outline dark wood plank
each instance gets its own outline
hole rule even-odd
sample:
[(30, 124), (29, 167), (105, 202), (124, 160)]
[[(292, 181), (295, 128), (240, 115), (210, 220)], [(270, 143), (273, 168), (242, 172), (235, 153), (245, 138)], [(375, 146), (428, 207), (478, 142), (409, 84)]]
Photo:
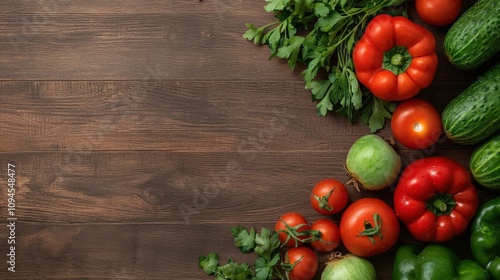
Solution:
[[(102, 7), (100, 1), (53, 1), (22, 1), (20, 5), (11, 1), (0, 4), (6, 9), (0, 20), (0, 62), (2, 66), (1, 80), (143, 80), (152, 69), (161, 69), (161, 79), (231, 79), (260, 81), (265, 80), (291, 80), (294, 76), (285, 64), (277, 60), (267, 61), (269, 54), (267, 47), (258, 48), (241, 37), (246, 30), (245, 23), (250, 22), (259, 25), (273, 21), (273, 16), (263, 11), (264, 1), (238, 1), (232, 2), (225, 0), (199, 1), (151, 1), (151, 5), (143, 5), (130, 1), (124, 3), (110, 2)], [(437, 80), (461, 80), (454, 77), (459, 71), (450, 66), (443, 53), (442, 44), (446, 28), (431, 28), (437, 39), (437, 49), (440, 59), (440, 68)]]
[[(310, 101), (310, 93), (303, 89), (302, 81), (295, 79), (286, 82), (276, 81), (208, 81), (204, 80), (178, 81), (149, 79), (142, 81), (80, 81), (68, 82), (48, 81), (4, 82), (0, 84), (1, 119), (2, 143), (0, 151), (74, 151), (131, 150), (208, 151), (221, 150), (225, 151), (271, 149), (294, 151), (307, 150), (347, 150), (355, 139), (369, 132), (368, 127), (360, 122), (352, 126), (344, 117), (330, 115), (322, 117), (317, 114), (314, 103)], [(422, 93), (421, 97), (431, 101), (441, 111), (456, 93), (452, 90), (433, 91), (445, 86), (445, 82), (438, 82), (426, 92)], [(463, 149), (443, 138), (443, 142), (432, 148), (445, 149)], [(390, 137), (390, 131), (387, 127), (380, 135)], [(466, 86), (467, 78), (463, 76), (463, 81), (456, 83)]]
[[(270, 66), (279, 62), (267, 63), (267, 49), (254, 47), (251, 43), (241, 37), (246, 29), (245, 22), (251, 21), (257, 24), (263, 19), (250, 17), (263, 11), (261, 5), (218, 5), (196, 1), (163, 1), (164, 9), (158, 9), (153, 5), (148, 9), (157, 11), (150, 13), (118, 13), (111, 4), (107, 6), (108, 12), (87, 13), (101, 8), (101, 4), (89, 4), (83, 1), (70, 6), (83, 13), (67, 13), (62, 8), (67, 5), (58, 5), (62, 9), (55, 12), (45, 12), (34, 2), (26, 2), (19, 7), (14, 7), (12, 13), (5, 13), (0, 19), (0, 60), (4, 72), (1, 79), (6, 80), (42, 79), (57, 80), (134, 80), (143, 79), (148, 73), (148, 67), (159, 67), (162, 71), (162, 78), (182, 79), (261, 79), (265, 76), (269, 79), (284, 79), (289, 77), (289, 71), (278, 71)], [(132, 12), (136, 6), (149, 6), (137, 4), (127, 6), (114, 3)], [(285, 68), (287, 64), (281, 64), (281, 69)], [(272, 16), (268, 16), (266, 20), (272, 20)]]
[[(272, 219), (281, 212), (299, 207), (310, 213), (314, 213), (308, 205), (307, 197), (313, 185), (322, 178), (331, 177), (347, 181), (347, 177), (342, 169), (347, 151), (315, 152), (262, 151), (247, 155), (235, 152), (115, 152), (97, 153), (93, 152), (43, 153), (3, 153), (0, 163), (5, 174), (8, 162), (14, 164), (17, 170), (17, 186), (16, 197), (21, 203), (17, 215), (22, 220), (32, 222), (90, 223), (95, 222), (158, 222), (178, 224), (192, 222), (207, 222), (236, 223), (240, 219), (255, 223), (264, 218)], [(365, 196), (377, 196), (391, 201), (392, 193), (391, 189), (378, 192), (358, 192), (352, 187), (350, 193), (352, 201)], [(449, 156), (465, 166), (471, 151), (460, 153), (439, 151), (429, 155)], [(404, 165), (427, 155), (413, 152), (402, 152), (401, 157)], [(255, 212), (263, 213), (254, 217)]]

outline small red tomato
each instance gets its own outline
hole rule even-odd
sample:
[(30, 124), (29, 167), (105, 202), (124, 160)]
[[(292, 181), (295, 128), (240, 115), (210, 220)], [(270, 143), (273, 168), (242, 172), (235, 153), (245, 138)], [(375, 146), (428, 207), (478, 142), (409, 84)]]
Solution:
[(304, 246), (300, 246), (291, 248), (287, 251), (285, 257), (285, 261), (282, 265), (287, 275), (287, 279), (292, 280), (309, 280), (313, 279), (317, 272), (318, 268), (318, 260), (317, 256), (312, 249)]
[(394, 136), (400, 143), (409, 148), (416, 149), (422, 149), (427, 148), (436, 143), (442, 133), (442, 124), (440, 115), (433, 105), (426, 101), (421, 99), (414, 98), (402, 102), (398, 105), (393, 113), (391, 120), (391, 129)]
[(431, 25), (438, 26), (445, 26), (451, 24), (459, 17), (462, 5), (462, 0), (415, 0), (416, 9), (417, 13), (422, 20), (427, 23)]
[(348, 202), (348, 192), (344, 184), (337, 180), (328, 178), (320, 181), (316, 184), (312, 190), (310, 197), (310, 202), (313, 208), (319, 213), (325, 215), (332, 215), (338, 213), (345, 208)]
[(297, 246), (303, 243), (303, 240), (309, 237), (310, 226), (305, 218), (300, 214), (296, 212), (288, 212), (290, 213), (283, 214), (278, 220), (275, 227), (275, 231), (277, 232), (280, 241), (283, 245), (288, 247)]
[(400, 231), (399, 221), (393, 209), (381, 199), (368, 197), (359, 199), (347, 207), (347, 209), (343, 212), (339, 226), (342, 242), (345, 248), (351, 253), (360, 257), (370, 257), (387, 251), (397, 242)]
[(340, 232), (339, 228), (337, 224), (331, 220), (325, 219), (320, 219), (316, 221), (311, 225), (311, 232), (319, 233), (318, 237), (319, 239), (311, 242), (311, 246), (316, 250), (320, 252), (331, 252), (335, 249), (340, 246), (341, 242)]

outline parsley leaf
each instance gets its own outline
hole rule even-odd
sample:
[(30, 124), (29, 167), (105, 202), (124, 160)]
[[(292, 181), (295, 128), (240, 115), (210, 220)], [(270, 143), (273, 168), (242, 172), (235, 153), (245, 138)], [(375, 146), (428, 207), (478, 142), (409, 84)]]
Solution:
[(265, 1), (269, 3), (265, 5), (265, 10), (268, 12), (278, 11), (283, 10), (287, 5), (288, 7), (289, 3), (293, 0), (267, 0)]
[(345, 18), (339, 13), (335, 11), (332, 12), (327, 15), (329, 16), (324, 17), (320, 17), (318, 20), (318, 26), (322, 32), (327, 32), (331, 30), (332, 30), (335, 25)]
[(217, 272), (216, 279), (220, 280), (224, 279), (225, 280), (243, 280), (250, 279), (254, 275), (254, 271), (251, 269), (247, 263), (239, 264), (235, 262), (230, 259), (227, 264), (218, 267)]
[(280, 256), (277, 252), (272, 259), (267, 261), (264, 257), (259, 257), (255, 262), (254, 264), (255, 268), (255, 276), (256, 280), (269, 280), (273, 279), (273, 277), (275, 269), (274, 267), (279, 263), (280, 259)]
[(217, 270), (219, 263), (219, 258), (218, 254), (214, 253), (210, 253), (209, 255), (205, 256), (200, 256), (199, 259), (199, 264), (198, 262), (199, 267), (203, 269), (206, 274), (215, 274)]
[(316, 2), (318, 3), (314, 3), (314, 14), (319, 18), (323, 18), (327, 16), (330, 11), (330, 8), (325, 3), (321, 2)]
[(269, 261), (272, 260), (274, 255), (276, 254), (280, 247), (280, 243), (277, 232), (272, 232), (267, 228), (262, 228), (260, 234), (256, 234), (255, 240), (256, 246), (254, 250), (261, 257)]
[(249, 232), (244, 226), (239, 225), (231, 228), (231, 233), (233, 236), (235, 245), (244, 253), (248, 253), (253, 250), (253, 249), (255, 245), (255, 238), (256, 232), (254, 227), (252, 227)]
[(252, 24), (250, 23), (246, 23), (248, 24), (245, 24), (248, 29), (243, 36), (245, 38), (252, 41), (252, 39), (255, 44), (259, 44), (261, 43), (263, 34), (265, 27), (257, 28)]
[(371, 97), (366, 107), (361, 116), (363, 123), (369, 124), (369, 128), (372, 133), (382, 128), (385, 124), (385, 118), (390, 119), (392, 114), (396, 107), (395, 103), (382, 100), (373, 96), (369, 96)]
[(286, 42), (286, 44), (278, 49), (277, 56), (281, 58), (287, 59), (289, 67), (293, 70), (295, 67), (299, 54), (302, 45), (304, 41), (305, 37), (297, 36), (296, 36)]
[(277, 233), (267, 228), (262, 228), (259, 235), (253, 227), (249, 230), (243, 226), (239, 225), (231, 228), (231, 234), (233, 235), (235, 245), (244, 253), (248, 253), (253, 250), (258, 256), (252, 268), (248, 263), (239, 264), (230, 259), (223, 265), (219, 265), (219, 257), (215, 252), (208, 255), (199, 257), (198, 265), (209, 275), (214, 275), (216, 280), (271, 280), (276, 278), (281, 279), (285, 279), (282, 274), (278, 265), (281, 259), (280, 250), (280, 242)]

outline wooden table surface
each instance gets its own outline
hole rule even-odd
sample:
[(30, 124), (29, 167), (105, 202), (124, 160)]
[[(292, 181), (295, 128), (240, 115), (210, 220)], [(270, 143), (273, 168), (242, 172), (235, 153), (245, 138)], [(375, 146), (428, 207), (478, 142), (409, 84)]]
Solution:
[[(349, 146), (358, 138), (369, 133), (368, 127), (360, 123), (351, 125), (344, 118), (332, 115), (319, 116), (302, 79), (281, 60), (268, 60), (268, 47), (258, 47), (242, 38), (247, 21), (261, 26), (274, 18), (263, 10), (264, 0), (38, 0), (1, 0), (0, 5), (0, 218), (7, 225), (7, 165), (14, 164), (16, 173), (15, 218), (16, 273), (7, 270), (9, 232), (7, 226), (0, 227), (0, 279), (213, 279), (198, 268), (198, 256), (218, 251), (223, 263), (229, 258), (239, 262), (253, 262), (254, 255), (241, 255), (234, 246), (229, 230), (234, 225), (273, 227), (278, 216), (289, 211), (298, 211), (311, 221), (321, 217), (309, 206), (308, 195), (314, 184), (325, 177), (347, 180), (342, 168)], [(436, 35), (439, 67), (433, 84), (418, 95), (431, 102), (441, 112), (450, 100), (466, 88), (485, 68), (469, 71), (455, 70), (445, 59), (442, 48), (445, 29), (426, 26)], [(442, 137), (437, 145), (422, 151), (410, 150), (398, 145), (404, 166), (416, 159), (432, 155), (450, 156), (466, 167), (473, 147), (459, 146)], [(389, 279), (395, 247), (388, 252), (369, 259), (375, 266), (380, 279)], [(357, 191), (350, 188), (350, 201), (369, 196), (381, 198), (392, 204), (392, 188), (377, 192)], [(469, 256), (468, 236), (464, 235), (449, 242), (461, 256)], [(403, 227), (398, 244), (413, 241)], [(409, 2), (410, 18), (420, 23), (413, 9), (413, 2)], [(378, 135), (391, 137), (391, 130), (387, 127)], [(480, 189), (481, 201), (492, 195)]]

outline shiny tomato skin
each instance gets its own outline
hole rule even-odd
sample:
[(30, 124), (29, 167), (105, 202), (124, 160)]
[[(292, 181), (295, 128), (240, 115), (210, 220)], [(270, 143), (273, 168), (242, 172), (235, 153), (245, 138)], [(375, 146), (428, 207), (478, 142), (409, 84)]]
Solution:
[[(366, 197), (357, 200), (346, 208), (342, 215), (339, 227), (343, 245), (351, 253), (360, 257), (369, 257), (386, 252), (396, 243), (399, 237), (400, 230), (399, 221), (393, 209), (386, 203), (379, 198)], [(374, 214), (378, 214), (381, 220), (380, 227), (380, 235), (372, 235), (373, 241), (368, 236), (360, 235), (366, 228), (366, 222), (375, 228), (375, 224)]]
[(340, 230), (337, 224), (331, 220), (327, 219), (319, 219), (314, 222), (311, 226), (311, 231), (318, 231), (321, 233), (320, 240), (318, 240), (311, 242), (311, 246), (316, 250), (320, 252), (331, 252), (335, 249), (339, 247), (341, 243)]
[[(305, 218), (300, 214), (296, 212), (289, 212), (282, 215), (278, 220), (275, 226), (275, 230), (278, 234), (279, 239), (281, 243), (285, 246), (290, 247), (302, 244), (301, 240), (308, 238), (308, 235), (303, 235), (300, 234), (306, 234), (304, 233), (310, 230), (310, 226)], [(287, 233), (288, 229), (286, 225), (296, 230), (296, 235), (301, 235), (302, 236), (298, 236), (299, 240), (296, 241), (295, 239), (291, 238), (287, 241), (289, 234)]]
[(338, 213), (344, 209), (348, 202), (348, 193), (347, 189), (343, 183), (334, 179), (328, 178), (320, 181), (314, 186), (311, 192), (310, 198), (310, 202), (313, 208), (319, 213), (325, 215), (333, 215)]
[(288, 264), (295, 264), (292, 270), (288, 271), (288, 280), (309, 280), (313, 279), (317, 272), (319, 264), (317, 255), (315, 254), (313, 250), (308, 247), (302, 246), (290, 248), (286, 253), (285, 260)]
[(416, 0), (415, 3), (417, 13), (420, 18), (425, 22), (431, 25), (438, 26), (444, 26), (452, 24), (455, 20), (459, 17), (462, 5), (462, 0)]
[(442, 133), (442, 126), (441, 117), (439, 113), (433, 105), (426, 101), (418, 98), (414, 98), (402, 102), (398, 105), (393, 113), (391, 120), (391, 129), (395, 139), (405, 146), (412, 149), (425, 149), (435, 144), (439, 139)]

